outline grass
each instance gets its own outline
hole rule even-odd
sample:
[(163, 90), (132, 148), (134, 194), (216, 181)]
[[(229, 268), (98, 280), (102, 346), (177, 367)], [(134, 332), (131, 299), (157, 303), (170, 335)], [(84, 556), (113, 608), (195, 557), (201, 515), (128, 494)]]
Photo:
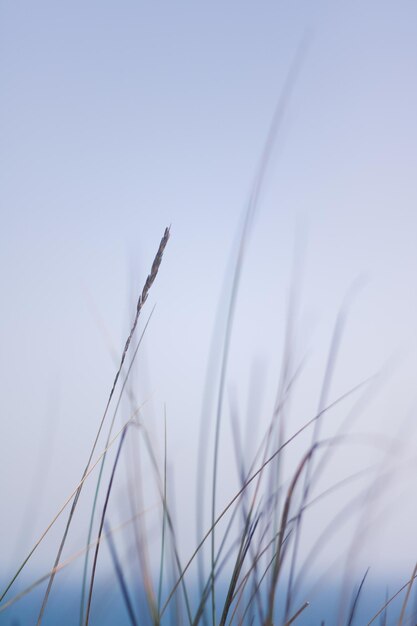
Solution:
[[(292, 434), (284, 436), (284, 410), (302, 372), (302, 366), (290, 367), (290, 354), (284, 355), (284, 365), (275, 407), (263, 437), (250, 463), (244, 452), (239, 432), (238, 416), (234, 416), (234, 433), (235, 455), (240, 487), (224, 508), (219, 511), (216, 496), (221, 420), (223, 414), (224, 386), (227, 370), (227, 355), (245, 240), (247, 233), (245, 224), (229, 306), (228, 321), (222, 353), (217, 401), (214, 452), (212, 464), (211, 522), (188, 560), (183, 562), (168, 494), (168, 480), (166, 415), (162, 468), (149, 435), (138, 421), (140, 407), (135, 409), (119, 431), (113, 434), (115, 421), (122, 398), (129, 393), (128, 382), (148, 321), (134, 350), (128, 366), (124, 368), (144, 304), (161, 265), (162, 258), (171, 230), (165, 229), (149, 275), (138, 300), (134, 320), (123, 350), (106, 406), (81, 479), (8, 583), (1, 596), (0, 615), (43, 583), (47, 584), (37, 619), (38, 625), (43, 622), (56, 575), (83, 555), (84, 561), (79, 607), (74, 610), (74, 624), (86, 625), (95, 623), (92, 608), (97, 570), (103, 541), (108, 544), (115, 580), (125, 607), (126, 623), (137, 624), (237, 624), (290, 625), (298, 622), (309, 613), (310, 602), (299, 596), (303, 589), (301, 580), (323, 545), (349, 516), (363, 506), (366, 493), (360, 492), (329, 520), (309, 555), (304, 555), (300, 566), (300, 540), (306, 513), (336, 491), (370, 473), (371, 468), (347, 476), (313, 498), (311, 493), (337, 447), (352, 445), (344, 431), (348, 422), (364, 406), (378, 380), (377, 376), (362, 381), (335, 400), (329, 402), (329, 390), (343, 328), (344, 310), (336, 323), (321, 390), (318, 408), (314, 415)], [(160, 556), (157, 571), (149, 564), (148, 546), (156, 544), (146, 537), (145, 512), (135, 513), (134, 494), (132, 500), (132, 516), (122, 527), (134, 527), (136, 552), (131, 556), (138, 561), (146, 601), (139, 611), (125, 563), (120, 559), (115, 538), (120, 529), (110, 527), (106, 516), (119, 463), (131, 428), (139, 431), (149, 458), (160, 501)], [(15, 583), (54, 525), (69, 506), (68, 517), (52, 570), (23, 591), (10, 598)], [(83, 487), (98, 467), (99, 471), (96, 481), (85, 548), (65, 561), (61, 558)], [(409, 579), (400, 590), (390, 596), (366, 623), (386, 623), (387, 609), (399, 593), (405, 592), (395, 623), (404, 625), (415, 614), (410, 602), (413, 582), (417, 576), (417, 564)], [(348, 604), (341, 602), (337, 624), (355, 625), (358, 608), (366, 589), (367, 569)], [(282, 467), (285, 452), (304, 433), (311, 431), (311, 440), (288, 480), (283, 478)], [(320, 439), (323, 420), (338, 406), (342, 406), (350, 399), (355, 401), (337, 433), (332, 438)], [(104, 450), (94, 458), (106, 419), (110, 420)], [(117, 447), (107, 482), (103, 485), (105, 460)], [(136, 476), (138, 492), (145, 478), (139, 470)], [(102, 491), (105, 497), (97, 520), (96, 512)], [(204, 558), (204, 549), (209, 543), (209, 558)], [(110, 407), (115, 406), (110, 419)]]
[[(309, 617), (315, 594), (305, 598), (306, 582), (315, 566), (314, 578), (320, 581), (323, 572), (317, 573), (316, 558), (343, 525), (359, 512), (366, 518), (372, 494), (380, 493), (379, 485), (386, 477), (373, 467), (356, 470), (353, 461), (347, 475), (317, 492), (320, 479), (337, 450), (358, 444), (348, 434), (348, 425), (367, 405), (381, 381), (382, 374), (369, 377), (333, 400), (330, 395), (332, 378), (336, 366), (348, 305), (344, 305), (336, 322), (326, 364), (317, 407), (302, 425), (290, 432), (285, 415), (303, 372), (304, 360), (295, 363), (292, 337), (297, 291), (293, 290), (288, 309), (286, 338), (275, 405), (255, 450), (249, 458), (242, 441), (238, 411), (232, 409), (233, 443), (239, 486), (225, 505), (219, 506), (219, 466), (231, 338), (245, 253), (270, 156), (296, 73), (294, 67), (276, 110), (247, 207), (228, 301), (222, 304), (226, 312), (226, 328), (222, 338), (216, 382), (211, 392), (214, 399), (214, 439), (210, 464), (207, 453), (207, 431), (202, 428), (196, 472), (198, 488), (196, 519), (198, 538), (195, 549), (186, 558), (177, 534), (182, 522), (182, 510), (177, 523), (168, 464), (168, 417), (164, 415), (164, 451), (161, 459), (151, 437), (138, 418), (140, 414), (130, 382), (131, 373), (152, 313), (144, 325), (138, 343), (133, 347), (143, 308), (158, 274), (170, 235), (170, 228), (165, 229), (145, 284), (139, 296), (132, 324), (115, 370), (114, 380), (81, 478), (4, 588), (0, 598), (0, 617), (7, 619), (8, 609), (46, 583), (38, 614), (33, 616), (33, 623), (42, 624), (48, 620), (47, 611), (57, 574), (83, 559), (79, 583), (79, 598), (73, 607), (71, 623), (83, 626), (100, 623), (100, 617), (95, 617), (94, 602), (103, 543), (108, 546), (112, 568), (112, 583), (118, 591), (125, 610), (116, 622), (137, 625), (183, 624), (198, 625), (260, 624), (270, 626), (313, 623)], [(364, 620), (358, 609), (366, 597), (369, 568), (352, 589), (347, 573), (343, 579), (337, 613), (328, 624), (415, 624), (416, 614), (411, 598), (417, 571), (417, 564), (403, 586), (390, 595)], [(17, 582), (52, 529), (65, 512), (67, 517), (51, 570), (22, 591), (13, 594)], [(302, 540), (308, 513), (331, 497), (358, 481), (361, 486), (352, 497), (346, 497), (343, 507), (326, 517), (314, 544), (306, 552)], [(107, 511), (123, 454), (135, 478), (129, 482), (130, 517), (118, 527), (110, 526)], [(95, 479), (84, 549), (64, 560), (63, 555), (85, 483)], [(322, 438), (322, 424), (332, 412), (346, 406), (346, 415), (333, 437)], [(285, 470), (286, 453), (305, 435), (307, 442), (294, 467)], [(131, 415), (115, 435), (114, 429), (123, 399), (132, 404)], [(133, 540), (128, 559), (121, 558), (117, 537), (129, 531)], [(146, 503), (146, 492), (151, 484), (155, 487), (156, 503), (150, 510)], [(127, 445), (139, 439), (142, 449), (129, 457)], [(360, 527), (350, 549), (352, 555), (361, 538)], [(105, 463), (113, 454), (111, 470), (105, 474)], [(107, 432), (103, 449), (97, 452), (105, 428)], [(145, 456), (148, 461), (145, 471), (138, 460)], [(204, 514), (205, 503), (209, 508), (209, 524)], [(128, 573), (134, 565), (137, 577)], [(364, 486), (363, 478), (374, 478)]]

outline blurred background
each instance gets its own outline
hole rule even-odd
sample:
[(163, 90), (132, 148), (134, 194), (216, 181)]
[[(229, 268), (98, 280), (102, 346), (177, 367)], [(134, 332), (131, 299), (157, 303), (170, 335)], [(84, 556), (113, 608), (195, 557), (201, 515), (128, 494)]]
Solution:
[[(2, 1), (0, 9), (0, 192), (1, 214), (0, 245), (0, 381), (1, 397), (0, 438), (2, 513), (0, 520), (1, 579), (9, 577), (78, 482), (88, 458), (134, 314), (136, 301), (166, 226), (171, 225), (171, 237), (157, 278), (144, 309), (139, 331), (156, 304), (131, 380), (142, 420), (151, 435), (159, 461), (163, 462), (164, 414), (167, 425), (169, 474), (184, 559), (195, 545), (195, 499), (200, 421), (204, 415), (208, 458), (211, 464), (214, 414), (204, 395), (211, 346), (219, 356), (234, 265), (245, 211), (277, 104), (285, 93), (285, 108), (267, 165), (243, 263), (227, 368), (220, 452), (219, 511), (235, 491), (237, 483), (230, 412), (238, 414), (249, 449), (259, 441), (273, 409), (288, 329), (287, 316), (292, 291), (297, 294), (290, 337), (293, 367), (307, 357), (286, 418), (286, 433), (291, 434), (316, 413), (334, 324), (341, 309), (346, 316), (328, 396), (330, 402), (376, 372), (384, 370), (383, 382), (350, 427), (358, 441), (336, 452), (323, 489), (336, 479), (377, 463), (393, 472), (383, 496), (367, 515), (372, 530), (355, 550), (354, 568), (371, 564), (377, 577), (407, 579), (416, 559), (415, 523), (416, 424), (417, 202), (417, 6), (414, 0), (354, 2), (191, 2), (151, 3), (122, 1), (23, 2)], [(38, 549), (27, 569), (29, 580), (51, 568), (63, 522)], [(306, 545), (313, 542), (324, 521), (338, 512), (348, 496), (340, 493), (320, 506), (303, 532)], [(349, 534), (322, 549), (319, 559), (329, 568), (349, 544)], [(117, 524), (127, 517), (123, 481), (115, 485), (112, 519)], [(288, 449), (288, 473), (296, 465), (311, 436), (310, 432)], [(323, 427), (323, 435), (335, 433), (352, 404), (350, 399)], [(85, 544), (88, 505), (70, 541), (73, 551)], [(128, 402), (117, 419), (117, 430), (131, 416)], [(217, 394), (214, 373), (208, 388), (212, 400)], [(292, 88), (285, 86), (293, 70)]]

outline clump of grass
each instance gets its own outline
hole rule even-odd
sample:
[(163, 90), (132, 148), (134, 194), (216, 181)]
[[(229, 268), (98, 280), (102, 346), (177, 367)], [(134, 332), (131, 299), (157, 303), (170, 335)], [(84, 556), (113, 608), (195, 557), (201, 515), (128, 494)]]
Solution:
[[(238, 415), (233, 414), (234, 449), (239, 485), (233, 497), (220, 508), (218, 502), (219, 458), (231, 335), (246, 247), (271, 153), (296, 73), (293, 69), (277, 107), (247, 207), (226, 310), (226, 327), (221, 344), (218, 375), (214, 390), (214, 436), (209, 493), (206, 488), (210, 465), (202, 449), (198, 459), (197, 546), (184, 560), (178, 537), (181, 513), (177, 522), (169, 487), (167, 423), (165, 414), (164, 451), (161, 463), (154, 443), (138, 417), (140, 411), (129, 383), (133, 365), (137, 357), (147, 322), (136, 346), (132, 346), (142, 310), (158, 273), (170, 235), (170, 228), (165, 229), (149, 273), (138, 299), (133, 321), (116, 368), (116, 374), (81, 479), (13, 576), (0, 597), (0, 612), (4, 612), (41, 584), (47, 583), (36, 622), (42, 625), (56, 575), (79, 558), (84, 557), (78, 602), (73, 611), (73, 623), (82, 626), (99, 623), (94, 614), (94, 596), (102, 543), (108, 544), (115, 582), (126, 610), (123, 619), (134, 626), (172, 624), (204, 625), (255, 624), (266, 626), (289, 626), (307, 618), (315, 597), (307, 598), (302, 583), (321, 548), (340, 527), (369, 501), (370, 488), (361, 489), (330, 519), (326, 518), (322, 531), (309, 553), (303, 554), (300, 547), (306, 514), (334, 493), (374, 472), (374, 467), (350, 473), (318, 493), (314, 492), (332, 454), (342, 446), (353, 445), (344, 428), (366, 406), (381, 377), (373, 376), (357, 384), (335, 399), (330, 400), (330, 389), (342, 335), (346, 310), (344, 306), (335, 326), (322, 383), (318, 407), (302, 425), (290, 432), (285, 417), (290, 398), (294, 394), (303, 369), (303, 362), (295, 363), (292, 342), (295, 290), (289, 306), (285, 346), (276, 401), (259, 444), (251, 458), (247, 457), (240, 439)], [(130, 518), (119, 528), (111, 527), (108, 520), (108, 507), (117, 470), (130, 433), (138, 434), (153, 474), (135, 466), (134, 483), (129, 492)], [(9, 599), (14, 584), (53, 526), (69, 505), (70, 510), (51, 571)], [(63, 562), (62, 555), (85, 482), (90, 480), (97, 465), (99, 470), (90, 510), (89, 524), (84, 549)], [(394, 622), (402, 626), (413, 614), (410, 601), (413, 582), (417, 576), (417, 565), (404, 586), (389, 597), (367, 622), (369, 626), (381, 617), (381, 623), (387, 623), (387, 610), (401, 592), (406, 591)], [(344, 602), (348, 584), (344, 585), (336, 623), (351, 626), (357, 622), (358, 608), (366, 592), (368, 568), (351, 594), (351, 602)], [(149, 536), (144, 490), (151, 482), (157, 487), (158, 547)], [(324, 439), (321, 435), (323, 422), (336, 407), (342, 407), (349, 399), (353, 403), (337, 435)], [(311, 432), (311, 437), (294, 468), (288, 474), (283, 469), (285, 454), (300, 437)], [(130, 562), (120, 558), (116, 537), (122, 530), (133, 529), (135, 550), (130, 550)], [(132, 414), (114, 436), (115, 420), (124, 397), (133, 404)], [(104, 481), (105, 460), (118, 443), (107, 485)], [(94, 459), (111, 407), (113, 411), (102, 452)], [(204, 495), (209, 502), (210, 521), (204, 529)], [(138, 566), (139, 578), (133, 580), (126, 572), (133, 563)], [(98, 519), (96, 515), (100, 497), (105, 498)]]
[[(216, 499), (212, 499), (211, 521), (187, 562), (182, 562), (172, 507), (168, 497), (168, 483), (166, 425), (162, 467), (148, 433), (137, 420), (139, 409), (135, 410), (117, 434), (113, 435), (115, 419), (123, 395), (128, 393), (128, 381), (141, 341), (141, 337), (124, 374), (117, 399), (115, 393), (137, 326), (140, 313), (158, 272), (170, 232), (166, 229), (136, 307), (134, 320), (123, 350), (103, 416), (84, 471), (78, 484), (18, 569), (1, 596), (0, 611), (4, 611), (46, 580), (47, 584), (37, 621), (42, 624), (55, 576), (79, 557), (79, 553), (61, 563), (61, 557), (83, 486), (98, 465), (100, 470), (93, 499), (89, 530), (84, 553), (84, 574), (80, 587), (80, 611), (74, 609), (74, 623), (87, 626), (94, 623), (93, 598), (100, 551), (103, 541), (108, 544), (114, 568), (114, 576), (126, 609), (127, 622), (135, 626), (139, 624), (234, 624), (290, 625), (299, 622), (310, 610), (310, 600), (300, 596), (300, 579), (320, 546), (320, 538), (309, 557), (297, 568), (302, 522), (308, 510), (348, 483), (364, 476), (364, 470), (348, 476), (313, 498), (310, 495), (331, 454), (338, 446), (350, 444), (343, 432), (327, 439), (320, 439), (321, 423), (332, 410), (356, 396), (356, 401), (344, 423), (363, 406), (377, 380), (375, 376), (359, 383), (332, 402), (328, 401), (328, 390), (341, 333), (341, 324), (337, 323), (324, 376), (320, 401), (316, 413), (291, 435), (283, 436), (284, 408), (297, 383), (302, 368), (287, 368), (280, 383), (276, 404), (260, 444), (250, 460), (244, 455), (238, 433), (238, 420), (235, 415), (235, 451), (240, 487), (222, 510), (217, 510)], [(131, 557), (138, 560), (146, 601), (139, 610), (135, 601), (132, 581), (126, 574), (113, 537), (118, 530), (109, 526), (107, 511), (115, 476), (130, 428), (140, 431), (151, 464), (161, 506), (160, 557), (157, 572), (150, 565), (147, 553), (149, 544), (144, 523), (145, 513), (140, 517), (135, 512), (125, 524), (135, 527), (136, 554)], [(18, 577), (59, 517), (71, 503), (70, 511), (54, 564), (50, 572), (11, 599), (6, 598)], [(284, 452), (304, 433), (312, 430), (311, 441), (288, 480), (281, 473)], [(370, 626), (380, 615), (386, 624), (387, 608), (401, 591), (405, 592), (396, 623), (405, 624), (413, 582), (417, 575), (417, 565), (402, 590), (391, 596), (369, 621)], [(354, 625), (368, 574), (368, 569), (359, 584), (346, 611), (340, 613), (338, 624)], [(104, 449), (94, 462), (93, 458), (112, 400), (115, 405)], [(363, 506), (368, 490), (348, 502), (341, 512), (344, 519)], [(104, 461), (117, 442), (117, 449), (107, 485), (102, 485)], [(218, 405), (213, 464), (215, 471), (220, 445), (219, 429), (222, 410)], [(323, 542), (338, 529), (341, 519), (336, 515), (323, 531)], [(95, 512), (103, 486), (104, 500), (94, 540)], [(198, 586), (194, 583), (196, 558), (200, 558)], [(206, 543), (210, 543), (210, 559), (204, 560), (203, 553)], [(137, 485), (147, 481), (140, 471), (136, 476)], [(220, 380), (223, 387), (226, 370), (223, 363)], [(94, 554), (91, 565), (86, 557), (91, 550)], [(214, 470), (212, 479), (215, 486), (217, 476)], [(228, 327), (225, 340), (227, 345), (230, 332)], [(217, 399), (221, 405), (222, 388)], [(171, 582), (166, 577), (169, 570)]]

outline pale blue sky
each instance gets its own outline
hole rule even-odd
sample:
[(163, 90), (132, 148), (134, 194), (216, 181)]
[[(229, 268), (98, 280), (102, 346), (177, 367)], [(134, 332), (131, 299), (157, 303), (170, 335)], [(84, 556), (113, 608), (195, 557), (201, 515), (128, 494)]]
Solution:
[[(172, 223), (172, 236), (161, 271), (146, 310), (158, 302), (145, 351), (149, 370), (139, 398), (153, 394), (151, 418), (160, 425), (166, 400), (173, 461), (178, 454), (178, 480), (193, 488), (182, 450), (185, 435), (196, 436), (209, 343), (222, 286), (240, 219), (277, 100), (298, 46), (308, 30), (312, 37), (269, 167), (245, 267), (229, 376), (244, 392), (254, 357), (265, 361), (272, 398), (277, 377), (296, 232), (305, 240), (299, 357), (308, 346), (313, 356), (300, 409), (312, 414), (325, 353), (335, 316), (351, 283), (361, 274), (369, 280), (353, 305), (332, 395), (338, 394), (378, 368), (393, 352), (409, 353), (390, 399), (368, 416), (370, 428), (399, 423), (413, 404), (416, 357), (417, 182), (417, 3), (378, 1), (362, 2), (127, 2), (2, 2), (0, 8), (0, 204), (0, 281), (3, 297), (0, 315), (0, 370), (1, 390), (0, 453), (3, 468), (0, 489), (8, 504), (0, 519), (0, 547), (7, 554), (31, 487), (26, 477), (34, 471), (47, 424), (56, 423), (42, 507), (33, 524), (39, 533), (80, 476), (115, 370), (103, 326), (119, 352), (131, 319), (133, 298), (143, 281), (165, 226)], [(417, 510), (411, 511), (393, 561), (408, 564), (409, 540)], [(23, 539), (22, 553), (35, 537)]]

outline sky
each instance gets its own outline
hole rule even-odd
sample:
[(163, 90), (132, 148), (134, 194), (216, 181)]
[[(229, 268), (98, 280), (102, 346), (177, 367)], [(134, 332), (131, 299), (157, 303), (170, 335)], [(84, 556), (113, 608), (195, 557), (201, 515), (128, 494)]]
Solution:
[[(259, 377), (258, 401), (267, 414), (275, 396), (285, 335), (285, 321), (292, 284), (298, 285), (295, 361), (309, 355), (288, 431), (314, 416), (334, 322), (353, 284), (361, 283), (347, 306), (347, 321), (329, 397), (334, 398), (389, 363), (389, 374), (357, 430), (401, 439), (407, 462), (386, 500), (397, 513), (379, 524), (369, 550), (378, 564), (384, 544), (384, 564), (407, 575), (414, 562), (417, 510), (410, 496), (416, 447), (411, 430), (415, 422), (417, 218), (416, 164), (417, 160), (417, 5), (413, 0), (352, 2), (258, 1), (149, 3), (128, 1), (3, 1), (0, 6), (0, 208), (0, 283), (3, 298), (0, 313), (0, 422), (1, 494), (6, 505), (0, 517), (0, 547), (7, 572), (28, 549), (80, 479), (102, 414), (134, 312), (135, 303), (166, 225), (172, 232), (158, 277), (143, 311), (143, 323), (156, 304), (134, 378), (147, 426), (160, 443), (166, 409), (170, 466), (182, 510), (181, 496), (194, 492), (198, 435), (210, 346), (219, 344), (231, 274), (244, 213), (273, 116), (300, 47), (307, 41), (268, 163), (245, 257), (232, 337), (225, 406), (235, 401), (244, 417), (254, 375)], [(236, 479), (227, 426), (221, 451), (222, 485), (219, 500), (226, 502)], [(50, 565), (53, 541), (36, 560), (38, 570)], [(343, 474), (349, 461), (342, 453), (334, 462), (334, 475)], [(361, 449), (353, 456), (364, 465), (374, 453)], [(288, 454), (290, 468), (305, 442)], [(190, 513), (183, 532), (185, 538), (193, 533)]]

